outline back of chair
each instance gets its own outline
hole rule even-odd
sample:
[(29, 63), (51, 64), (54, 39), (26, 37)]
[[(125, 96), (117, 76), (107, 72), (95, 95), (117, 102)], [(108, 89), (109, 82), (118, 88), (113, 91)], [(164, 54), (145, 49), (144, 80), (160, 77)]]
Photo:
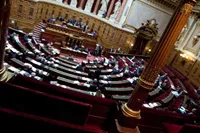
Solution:
[(0, 107), (0, 118), (1, 132), (16, 132), (31, 133), (42, 132), (47, 133), (45, 132), (54, 133), (67, 133), (65, 132), (74, 133), (105, 133), (104, 131), (97, 129), (91, 128), (93, 127), (80, 126), (68, 123), (62, 122), (47, 118), (30, 114), (24, 113), (25, 112), (20, 112), (13, 110), (5, 108)]
[(182, 129), (181, 129), (179, 133), (200, 133), (200, 125), (199, 125), (185, 124)]
[(96, 116), (105, 117), (107, 118), (112, 116), (113, 112), (116, 108), (116, 102), (112, 100), (91, 96), (90, 95), (77, 92), (70, 90), (51, 85), (47, 83), (28, 78), (20, 75), (18, 75), (11, 83), (21, 86), (22, 86), (35, 90), (58, 96), (71, 99), (74, 100), (87, 103), (92, 105), (93, 106), (91, 112), (91, 114)]
[(79, 125), (83, 125), (87, 122), (88, 116), (92, 107), (92, 105), (60, 97), (52, 95), (46, 93), (33, 90), (22, 87), (12, 85), (4, 83), (0, 83), (1, 88), (0, 91), (0, 106), (6, 108), (12, 109), (17, 111), (24, 112), (31, 114), (45, 117), (53, 119), (60, 121), (67, 122)]

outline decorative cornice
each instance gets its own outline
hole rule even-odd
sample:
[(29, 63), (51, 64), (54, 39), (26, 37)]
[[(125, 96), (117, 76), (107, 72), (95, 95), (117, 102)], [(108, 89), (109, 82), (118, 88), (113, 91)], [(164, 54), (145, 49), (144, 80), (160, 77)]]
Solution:
[(179, 2), (174, 2), (170, 0), (146, 0), (153, 3), (159, 6), (163, 6), (165, 9), (176, 10), (174, 9), (178, 6)]
[[(181, 1), (184, 1), (182, 0), (146, 0), (155, 4), (165, 6), (163, 7), (168, 8), (174, 10), (175, 10), (177, 6), (178, 6)], [(199, 1), (193, 9), (193, 12), (198, 12), (199, 14), (200, 10), (200, 3)], [(197, 0), (187, 0), (194, 3), (196, 3)]]

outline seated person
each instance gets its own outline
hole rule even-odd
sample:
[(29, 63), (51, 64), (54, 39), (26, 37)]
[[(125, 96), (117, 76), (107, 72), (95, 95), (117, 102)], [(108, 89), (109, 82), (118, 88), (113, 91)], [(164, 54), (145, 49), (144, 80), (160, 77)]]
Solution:
[(115, 58), (113, 58), (108, 62), (113, 66), (114, 66), (118, 63), (117, 62)]
[(126, 79), (131, 83), (131, 84), (136, 85), (138, 80), (138, 77), (133, 77), (131, 78)]
[(31, 76), (29, 72), (25, 71), (21, 70), (23, 71), (20, 71), (20, 74), (25, 76), (30, 77)]
[(74, 57), (71, 55), (67, 57), (68, 60), (73, 61), (74, 61)]
[(88, 53), (89, 51), (87, 47), (86, 49), (85, 47), (84, 52)]
[(117, 69), (119, 68), (113, 68), (112, 71), (111, 75), (112, 73), (112, 75), (117, 74), (119, 74), (121, 72)]
[(75, 44), (72, 48), (75, 50), (79, 49), (77, 48), (79, 47)]
[(98, 64), (98, 59), (96, 58), (93, 60), (94, 64)]
[(87, 22), (83, 27), (82, 30), (84, 32), (90, 29), (89, 28), (88, 23)]
[(28, 39), (29, 39), (27, 34), (25, 34), (23, 38), (25, 43), (28, 43)]
[(105, 62), (105, 58), (104, 58), (100, 61), (100, 65), (101, 63), (103, 65)]
[(154, 85), (154, 88), (158, 88), (156, 87), (162, 84), (162, 80), (161, 79), (159, 74)]
[(161, 86), (162, 90), (165, 90), (163, 91), (167, 90), (167, 86), (166, 82), (162, 83)]
[(200, 95), (200, 87), (197, 91), (197, 94)]
[(32, 70), (33, 65), (32, 67), (32, 65), (28, 63), (24, 63), (24, 68), (25, 66), (24, 70), (28, 71), (26, 72), (31, 72)]
[(178, 111), (182, 114), (185, 114), (187, 110), (182, 106), (179, 108), (178, 107)]
[(167, 79), (167, 73), (163, 74), (165, 75), (160, 76), (160, 77), (162, 81)]
[(54, 85), (59, 86), (58, 82), (56, 81), (50, 81), (50, 84)]
[(177, 91), (172, 91), (173, 94), (177, 97), (183, 97), (185, 93), (185, 91), (181, 91), (180, 93)]
[(103, 97), (101, 96), (103, 95), (100, 90), (97, 89), (95, 96), (99, 97)]
[(92, 29), (90, 33), (91, 35), (95, 37), (96, 35), (97, 37), (97, 32), (96, 31)]
[(98, 83), (97, 79), (94, 79), (92, 83), (90, 85), (89, 91), (95, 91), (95, 93), (98, 89)]
[(99, 79), (101, 71), (98, 66), (96, 71), (95, 69), (95, 71), (94, 75), (97, 80), (98, 82), (99, 80)]
[(68, 20), (67, 24), (74, 25), (75, 25), (76, 21), (75, 17), (72, 17), (72, 18)]
[(82, 20), (80, 18), (80, 20), (75, 22), (74, 26), (81, 28), (82, 28)]
[(82, 68), (86, 65), (83, 63), (79, 65), (76, 67), (77, 72), (78, 71), (79, 71), (83, 72), (84, 70), (84, 68)]
[(56, 21), (64, 21), (64, 19), (60, 16), (59, 15), (56, 19)]

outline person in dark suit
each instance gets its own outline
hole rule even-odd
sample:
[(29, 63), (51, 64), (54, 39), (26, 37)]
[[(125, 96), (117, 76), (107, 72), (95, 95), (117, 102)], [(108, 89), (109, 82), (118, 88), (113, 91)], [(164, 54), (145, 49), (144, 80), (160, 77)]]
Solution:
[(68, 24), (74, 25), (76, 21), (75, 18), (76, 17), (73, 17), (67, 21), (67, 25)]
[(23, 38), (26, 44), (27, 42), (28, 44), (28, 39), (29, 39), (27, 34), (25, 34)]
[(84, 32), (88, 30), (89, 30), (89, 28), (88, 24), (87, 24), (83, 26), (82, 31)]
[(101, 64), (103, 65), (105, 62), (105, 58), (103, 58), (100, 63)]
[(78, 19), (80, 20), (76, 21), (74, 25), (78, 27), (82, 28), (82, 19)]
[(90, 85), (89, 91), (94, 91), (95, 93), (98, 89), (98, 83), (97, 79), (94, 79), (92, 83)]
[(83, 72), (84, 70), (85, 64), (83, 63), (79, 65), (76, 67), (77, 72), (78, 71), (79, 71)]

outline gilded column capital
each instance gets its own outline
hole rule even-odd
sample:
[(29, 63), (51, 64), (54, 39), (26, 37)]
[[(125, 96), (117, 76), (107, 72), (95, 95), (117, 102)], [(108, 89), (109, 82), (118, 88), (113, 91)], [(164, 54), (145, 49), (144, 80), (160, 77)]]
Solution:
[(139, 111), (134, 111), (127, 106), (127, 103), (126, 103), (122, 105), (122, 111), (123, 115), (130, 118), (141, 119), (140, 111), (141, 113), (140, 109)]
[(153, 90), (152, 89), (154, 85), (155, 84), (146, 80), (141, 77), (140, 77), (138, 81), (138, 84), (144, 88), (149, 90)]
[(193, 8), (196, 3), (196, 0), (190, 0), (186, 3), (185, 3), (181, 9), (181, 13), (184, 13), (185, 15), (189, 15), (192, 11)]

